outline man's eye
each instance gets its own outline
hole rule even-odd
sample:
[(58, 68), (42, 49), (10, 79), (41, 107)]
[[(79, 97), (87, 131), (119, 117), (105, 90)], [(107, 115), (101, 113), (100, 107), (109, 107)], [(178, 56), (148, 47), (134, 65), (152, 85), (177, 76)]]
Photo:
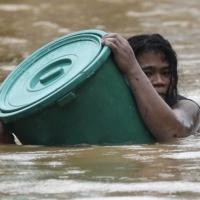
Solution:
[(169, 71), (165, 71), (167, 72), (163, 72), (163, 75), (168, 76), (170, 76), (171, 75)]
[(144, 74), (145, 73), (147, 77), (151, 76), (151, 72), (145, 72), (144, 70)]

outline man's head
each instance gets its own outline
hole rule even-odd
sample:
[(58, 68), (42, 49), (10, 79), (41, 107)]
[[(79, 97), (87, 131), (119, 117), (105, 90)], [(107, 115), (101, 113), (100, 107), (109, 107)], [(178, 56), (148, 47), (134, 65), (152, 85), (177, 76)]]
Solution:
[(161, 59), (163, 62), (168, 63), (170, 77), (170, 81), (169, 86), (167, 89), (165, 100), (168, 105), (172, 105), (175, 100), (176, 100), (177, 96), (177, 85), (178, 81), (177, 66), (177, 57), (175, 52), (172, 48), (169, 42), (163, 38), (163, 37), (158, 34), (153, 34), (151, 35), (137, 35), (132, 37), (128, 39), (128, 41), (133, 50), (137, 60), (140, 59), (141, 61), (141, 55), (145, 55), (152, 54), (157, 55), (159, 54)]

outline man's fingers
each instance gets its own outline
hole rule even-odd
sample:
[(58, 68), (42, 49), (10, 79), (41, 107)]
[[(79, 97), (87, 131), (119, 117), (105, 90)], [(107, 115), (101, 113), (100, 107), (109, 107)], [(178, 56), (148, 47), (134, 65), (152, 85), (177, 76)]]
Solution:
[(116, 41), (122, 46), (126, 44), (127, 44), (127, 40), (126, 40), (121, 36), (119, 34), (113, 33), (106, 33), (102, 38), (102, 40), (111, 39), (112, 37), (113, 41)]
[(113, 43), (117, 46), (121, 46), (120, 42), (116, 39), (114, 38), (104, 38), (106, 39), (102, 39), (102, 43), (103, 43), (107, 41), (110, 43)]
[(102, 40), (102, 45), (105, 45), (111, 48), (114, 53), (118, 53), (120, 48), (120, 46), (119, 42), (114, 40), (115, 39), (110, 38), (106, 38), (108, 39)]

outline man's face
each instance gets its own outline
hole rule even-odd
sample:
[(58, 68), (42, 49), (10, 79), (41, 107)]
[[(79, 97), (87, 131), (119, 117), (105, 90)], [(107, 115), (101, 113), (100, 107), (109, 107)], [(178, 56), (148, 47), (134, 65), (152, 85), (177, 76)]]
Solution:
[(170, 79), (171, 75), (169, 69), (169, 64), (167, 60), (165, 58), (164, 54), (160, 53), (156, 53), (152, 51), (148, 51), (150, 52), (145, 52), (137, 56), (137, 60), (144, 73), (145, 73), (148, 78), (157, 92), (162, 98), (165, 102), (166, 100), (167, 90), (168, 90), (170, 83)]

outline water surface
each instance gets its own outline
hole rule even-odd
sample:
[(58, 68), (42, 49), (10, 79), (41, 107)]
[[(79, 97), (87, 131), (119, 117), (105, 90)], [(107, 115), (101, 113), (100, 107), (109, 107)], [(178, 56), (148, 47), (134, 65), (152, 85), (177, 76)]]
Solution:
[[(0, 199), (105, 199), (109, 200), (122, 199), (198, 199), (200, 191), (199, 175), (200, 153), (200, 140), (198, 136), (191, 137), (162, 144), (146, 145), (112, 146), (70, 147), (56, 147), (5, 145), (0, 145)], [(174, 1), (170, 0), (159, 1), (153, 0), (93, 0), (58, 0), (54, 1), (46, 0), (8, 0), (0, 0), (0, 82), (2, 82), (15, 67), (30, 54), (52, 40), (69, 33), (87, 29), (99, 29), (108, 32), (116, 32), (127, 38), (135, 34), (154, 33), (159, 33), (169, 40), (177, 52), (179, 60), (179, 91), (183, 94), (200, 103), (200, 81), (199, 77), (200, 73), (199, 65), (200, 61), (200, 4), (198, 0), (183, 1), (179, 0)]]
[(150, 145), (110, 146), (98, 146), (71, 148), (50, 147), (28, 146), (1, 146), (0, 151), (0, 197), (8, 199), (78, 199), (118, 199), (123, 196), (123, 199), (129, 199), (128, 197), (139, 199), (187, 199), (191, 197), (198, 200), (200, 193), (200, 171), (199, 167), (200, 161), (200, 138), (192, 136), (186, 140), (178, 140), (170, 143)]

